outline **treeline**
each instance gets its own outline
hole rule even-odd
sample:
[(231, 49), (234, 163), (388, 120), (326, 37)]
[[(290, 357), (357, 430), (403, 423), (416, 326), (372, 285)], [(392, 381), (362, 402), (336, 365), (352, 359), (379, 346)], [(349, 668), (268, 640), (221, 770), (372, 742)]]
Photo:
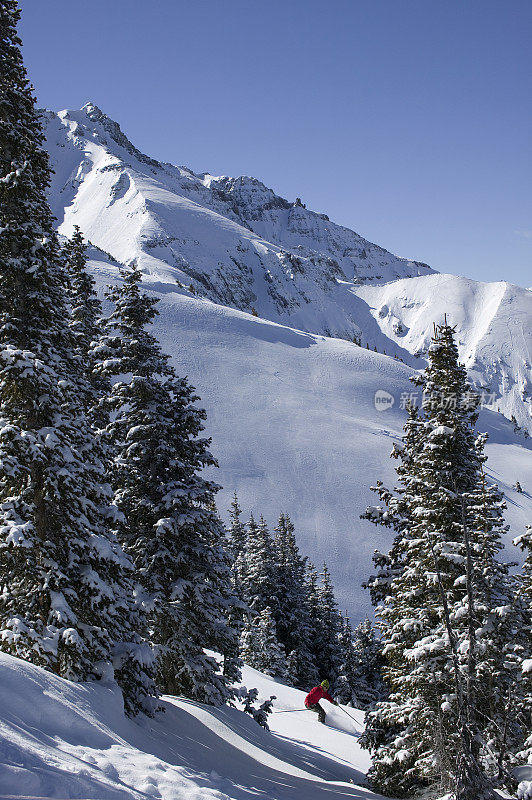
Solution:
[(381, 675), (380, 644), (370, 623), (367, 619), (353, 631), (348, 617), (341, 614), (336, 601), (329, 571), (325, 563), (319, 576), (311, 562), (300, 553), (296, 540), (294, 526), (287, 514), (281, 513), (272, 536), (263, 517), (257, 523), (252, 515), (247, 523), (242, 523), (242, 512), (235, 494), (231, 505), (228, 547), (232, 560), (232, 582), (235, 593), (242, 601), (244, 613), (240, 620), (240, 654), (246, 663), (266, 673), (285, 680), (295, 687), (308, 690), (326, 677), (330, 682), (332, 691), (341, 702), (366, 709), (385, 695)]
[(391, 453), (397, 460), (398, 487), (392, 491), (379, 482), (375, 488), (381, 502), (363, 515), (374, 523), (394, 529), (397, 534), (390, 552), (374, 554), (375, 573), (368, 582), (377, 617), (385, 661), (383, 673), (390, 694), (369, 712), (363, 741), (374, 759), (368, 777), (377, 790), (393, 797), (438, 796), (449, 791), (455, 800), (475, 800), (499, 797), (496, 788), (516, 789), (512, 768), (532, 755), (531, 719), (532, 701), (532, 528), (514, 541), (527, 555), (520, 574), (511, 574), (508, 563), (501, 560), (505, 502), (497, 486), (489, 481), (484, 468), (486, 436), (476, 433), (479, 400), (468, 385), (465, 368), (459, 363), (453, 328), (446, 323), (435, 328), (425, 372), (413, 380), (423, 393), (422, 410), (411, 406), (401, 445)]

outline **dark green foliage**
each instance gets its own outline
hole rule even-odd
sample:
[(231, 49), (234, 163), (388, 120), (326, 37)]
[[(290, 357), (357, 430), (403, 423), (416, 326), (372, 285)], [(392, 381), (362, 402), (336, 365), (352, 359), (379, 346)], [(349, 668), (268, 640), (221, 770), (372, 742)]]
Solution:
[(336, 693), (343, 703), (349, 703), (358, 708), (367, 710), (373, 708), (378, 701), (384, 699), (387, 693), (382, 674), (384, 663), (381, 644), (369, 619), (362, 621), (353, 632), (348, 618), (346, 616), (340, 636), (340, 647), (342, 658)]
[[(336, 692), (342, 657), (340, 649), (340, 637), (342, 626), (342, 621), (335, 598), (330, 573), (326, 564), (324, 564), (320, 584), (315, 584), (315, 600), (311, 598), (313, 635), (312, 648), (316, 669), (320, 680), (325, 678), (329, 680), (333, 692)], [(312, 572), (310, 578), (312, 584)]]

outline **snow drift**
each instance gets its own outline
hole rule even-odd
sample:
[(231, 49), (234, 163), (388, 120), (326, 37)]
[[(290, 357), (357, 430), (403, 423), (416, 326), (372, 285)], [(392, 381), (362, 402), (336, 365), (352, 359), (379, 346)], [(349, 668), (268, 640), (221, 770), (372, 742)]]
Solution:
[(286, 709), (302, 709), (304, 693), (281, 685), (249, 668), (244, 671), (244, 681), (258, 688), (263, 699), (276, 694), (275, 712), (270, 716), (272, 733), (263, 730), (248, 716), (234, 708), (214, 708), (175, 698), (164, 698), (165, 713), (137, 724), (123, 716), (120, 694), (114, 684), (73, 684), (32, 665), (0, 652), (0, 796), (76, 798), (91, 800), (145, 800), (152, 797), (162, 800), (296, 800), (320, 800), (324, 798), (378, 798), (368, 790), (352, 784), (363, 781), (368, 757), (358, 746), (357, 739), (363, 714), (350, 709), (360, 722), (351, 721), (336, 708), (329, 716), (330, 726), (321, 726), (312, 712), (276, 713)]

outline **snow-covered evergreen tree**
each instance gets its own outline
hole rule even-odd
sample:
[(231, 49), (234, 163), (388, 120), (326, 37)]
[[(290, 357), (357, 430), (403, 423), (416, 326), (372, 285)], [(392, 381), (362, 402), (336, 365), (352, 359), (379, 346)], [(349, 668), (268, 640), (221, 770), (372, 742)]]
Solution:
[(276, 627), (271, 610), (267, 605), (259, 614), (248, 620), (244, 627), (241, 639), (241, 655), (244, 662), (266, 674), (283, 679), (287, 677), (287, 665), (285, 653), (278, 641)]
[(245, 563), (245, 573), (242, 580), (242, 594), (245, 601), (252, 611), (259, 614), (268, 606), (271, 610), (276, 608), (276, 599), (277, 583), (273, 541), (265, 521), (262, 516), (258, 525), (252, 514), (247, 526), (247, 534), (244, 551)]
[(138, 616), (133, 601), (129, 562), (108, 530), (109, 498), (98, 450), (84, 407), (80, 360), (76, 339), (69, 328), (65, 294), (66, 278), (46, 196), (50, 173), (40, 123), (24, 70), (16, 28), (19, 13), (16, 1), (0, 3), (0, 298), (0, 463), (0, 646), (4, 650), (76, 681), (107, 676), (112, 669), (123, 690), (126, 712), (153, 711), (155, 690), (150, 675), (150, 652), (137, 636)]
[(274, 549), (277, 581), (277, 606), (274, 610), (274, 614), (278, 636), (286, 654), (289, 679), (296, 687), (309, 689), (317, 680), (317, 670), (314, 662), (312, 642), (314, 635), (314, 626), (309, 613), (306, 588), (306, 559), (301, 556), (295, 537), (294, 527), (288, 515), (281, 513), (275, 532), (275, 545)]
[[(525, 761), (532, 765), (532, 525), (527, 525), (525, 533), (515, 539), (514, 544), (520, 547), (525, 552), (525, 559), (519, 579), (519, 593), (528, 610), (527, 620), (522, 633), (526, 642), (526, 647), (525, 657), (521, 665), (522, 671), (522, 678), (524, 685), (525, 702), (523, 711), (527, 716), (527, 729), (529, 733), (522, 750), (518, 755), (518, 759), (521, 763)], [(532, 797), (532, 781), (530, 781), (527, 794), (523, 796), (523, 800), (527, 800)]]
[(514, 539), (514, 544), (522, 549), (525, 554), (525, 560), (521, 571), (520, 588), (520, 593), (530, 604), (532, 609), (532, 525), (527, 525), (525, 533)]
[[(483, 739), (481, 754), (484, 767), (497, 783), (513, 788), (511, 769), (517, 762), (517, 754), (530, 727), (530, 698), (525, 677), (522, 672), (523, 663), (530, 651), (531, 642), (527, 627), (530, 617), (524, 598), (520, 595), (518, 578), (509, 575), (507, 564), (500, 564), (496, 557), (502, 547), (501, 534), (509, 529), (504, 524), (503, 515), (506, 504), (498, 487), (487, 483), (484, 473), (481, 469), (476, 487), (467, 495), (463, 495), (464, 517), (463, 527), (468, 539), (471, 601), (475, 629), (456, 636), (456, 646), (462, 650), (472, 641), (475, 647), (474, 680), (471, 694), (477, 703), (477, 716)], [(481, 435), (476, 442), (480, 457), (484, 460), (483, 447), (486, 437)], [(464, 603), (455, 613), (461, 615)]]
[[(194, 405), (198, 399), (186, 380), (178, 377), (148, 327), (156, 315), (155, 302), (140, 290), (140, 270), (135, 265), (122, 273), (122, 283), (108, 294), (115, 307), (106, 323), (107, 334), (100, 349), (103, 358), (98, 372), (114, 381), (107, 405), (112, 415), (107, 431), (116, 453), (112, 475), (116, 502), (122, 515), (117, 531), (124, 548), (134, 562), (142, 592), (142, 601), (150, 613), (150, 633), (157, 657), (157, 683), (163, 692), (182, 695), (213, 704), (224, 702), (230, 694), (229, 684), (238, 677), (238, 665), (234, 658), (238, 645), (236, 633), (227, 622), (235, 602), (231, 587), (229, 562), (224, 550), (225, 532), (214, 508), (214, 497), (218, 487), (200, 475), (202, 468), (216, 464), (208, 449), (210, 441), (201, 437), (205, 412)], [(230, 656), (222, 674), (215, 660), (204, 652), (205, 647)]]
[(229, 541), (228, 550), (233, 560), (236, 560), (237, 556), (245, 550), (247, 534), (246, 527), (241, 518), (242, 514), (242, 510), (239, 504), (237, 495), (235, 491), (232, 499), (229, 511), (230, 523), (228, 529), (228, 535)]
[(338, 702), (344, 705), (349, 705), (362, 708), (357, 693), (357, 674), (358, 660), (356, 656), (353, 638), (353, 631), (349, 619), (346, 613), (345, 618), (340, 617), (341, 626), (339, 638), (339, 643), (341, 658), (337, 677), (335, 685), (335, 696)]
[(514, 589), (506, 566), (497, 561), (504, 505), (496, 487), (487, 486), (483, 473), (483, 439), (475, 436), (478, 400), (468, 387), (464, 368), (460, 365), (452, 328), (445, 323), (437, 328), (430, 348), (428, 369), (415, 382), (423, 388), (423, 414), (411, 408), (402, 446), (393, 453), (398, 459), (399, 488), (395, 494), (379, 484), (377, 490), (384, 506), (369, 508), (365, 515), (376, 523), (394, 527), (398, 534), (388, 555), (375, 554), (376, 574), (369, 582), (383, 638), (386, 665), (384, 674), (392, 694), (368, 715), (368, 728), (365, 739), (375, 758), (369, 777), (377, 788), (390, 794), (404, 795), (431, 785), (454, 791), (458, 799), (494, 796), (487, 777), (501, 776), (522, 733), (517, 724), (510, 734), (511, 744), (501, 741), (501, 732), (514, 716), (516, 701), (508, 696), (509, 685), (514, 685), (519, 672), (520, 646), (510, 638), (522, 625), (521, 609), (514, 603)]
[(227, 548), (231, 559), (231, 572), (233, 587), (238, 597), (242, 597), (242, 582), (244, 577), (245, 567), (245, 550), (247, 534), (246, 525), (241, 520), (242, 510), (238, 502), (236, 491), (232, 499), (229, 511), (230, 523), (227, 531), (228, 539), (228, 544)]
[(320, 577), (320, 584), (317, 588), (317, 602), (316, 615), (313, 619), (313, 625), (315, 633), (313, 641), (316, 667), (320, 677), (329, 679), (334, 694), (337, 688), (336, 684), (342, 660), (342, 655), (340, 647), (340, 638), (342, 627), (342, 620), (334, 594), (330, 573), (325, 562)]
[(100, 332), (99, 321), (101, 314), (101, 304), (95, 293), (95, 281), (86, 269), (86, 246), (79, 227), (75, 225), (73, 236), (63, 244), (64, 263), (68, 280), (67, 286), (69, 303), (71, 308), (71, 327), (74, 334), (79, 348), (84, 354), (87, 360), (90, 358), (91, 346)]
[[(318, 573), (313, 563), (308, 559), (305, 560), (305, 570), (304, 587), (306, 608), (309, 619), (312, 621), (314, 633), (311, 640), (311, 650), (314, 664), (316, 667), (316, 680), (320, 676), (316, 664), (316, 657), (318, 642), (316, 623), (319, 617), (320, 609), (319, 586)], [(320, 681), (327, 676), (323, 676)]]
[(305, 565), (305, 592), (307, 599), (307, 606), (311, 617), (315, 618), (319, 604), (318, 591), (318, 573), (313, 563), (307, 558)]
[(382, 674), (384, 663), (382, 652), (382, 646), (370, 621), (367, 617), (356, 628), (353, 635), (353, 647), (355, 664), (354, 685), (355, 704), (358, 708), (367, 709), (374, 707), (377, 702), (385, 697), (387, 693)]
[(249, 609), (243, 598), (242, 583), (246, 568), (245, 557), (245, 540), (247, 535), (246, 526), (241, 520), (242, 510), (239, 505), (237, 496), (235, 491), (229, 512), (230, 518), (230, 524), (226, 531), (226, 552), (230, 566), (230, 584), (234, 596), (228, 616), (227, 623), (234, 633), (237, 648), (236, 655), (238, 659), (241, 645), (241, 637), (245, 623), (249, 616)]
[(383, 681), (382, 672), (384, 661), (381, 651), (381, 646), (371, 622), (366, 617), (353, 632), (347, 613), (343, 619), (340, 615), (340, 631), (339, 635), (340, 657), (340, 664), (335, 686), (335, 694), (339, 702), (366, 710), (374, 707), (378, 701), (384, 699), (387, 692)]
[(247, 534), (244, 547), (239, 556), (241, 563), (240, 571), (242, 596), (248, 608), (248, 618), (241, 636), (241, 656), (246, 663), (269, 674), (283, 677), (287, 675), (286, 657), (282, 646), (278, 640), (276, 627), (271, 606), (277, 608), (276, 594), (277, 590), (276, 570), (273, 541), (263, 516), (257, 525), (252, 514), (246, 528)]
[(107, 415), (102, 406), (102, 400), (109, 392), (109, 381), (94, 369), (98, 362), (98, 351), (102, 334), (101, 320), (102, 306), (96, 294), (94, 280), (87, 269), (86, 245), (79, 227), (75, 225), (73, 235), (63, 246), (63, 261), (67, 275), (67, 297), (70, 310), (70, 325), (75, 341), (78, 353), (81, 357), (80, 362), (87, 385), (86, 400), (88, 412), (94, 424), (99, 428), (104, 427), (107, 423)]

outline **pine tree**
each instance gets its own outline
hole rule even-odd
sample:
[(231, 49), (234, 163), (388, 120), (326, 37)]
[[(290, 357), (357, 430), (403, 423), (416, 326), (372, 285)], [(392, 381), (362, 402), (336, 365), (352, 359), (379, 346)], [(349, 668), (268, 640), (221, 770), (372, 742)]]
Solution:
[(381, 651), (381, 646), (371, 622), (367, 618), (359, 624), (353, 633), (347, 613), (342, 622), (340, 637), (340, 645), (342, 658), (337, 681), (336, 696), (340, 703), (352, 705), (357, 708), (367, 710), (375, 707), (376, 703), (384, 698), (387, 692), (382, 675), (384, 661)]
[(252, 514), (247, 526), (247, 534), (244, 549), (239, 555), (242, 597), (248, 607), (248, 618), (241, 636), (241, 656), (246, 663), (269, 674), (287, 677), (286, 657), (283, 648), (278, 640), (276, 627), (272, 611), (272, 606), (277, 609), (277, 584), (273, 542), (265, 520), (261, 517), (258, 526)]
[[(229, 683), (238, 678), (238, 665), (234, 658), (238, 645), (236, 633), (227, 622), (236, 602), (230, 586), (229, 562), (224, 550), (225, 532), (214, 508), (214, 496), (219, 487), (200, 476), (201, 469), (216, 464), (208, 449), (210, 441), (200, 437), (206, 413), (194, 405), (198, 399), (185, 379), (178, 378), (155, 338), (147, 328), (157, 314), (154, 301), (140, 291), (140, 270), (135, 266), (122, 273), (123, 283), (108, 294), (115, 308), (106, 322), (107, 334), (101, 347), (106, 359), (100, 363), (100, 375), (115, 378), (107, 404), (112, 416), (107, 432), (116, 452), (112, 474), (115, 499), (122, 516), (117, 529), (120, 540), (134, 564), (141, 587), (143, 604), (150, 610), (150, 635), (157, 654), (157, 682), (161, 691), (215, 704), (224, 702), (230, 694)], [(222, 675), (214, 658), (204, 652), (206, 647), (228, 656)]]
[[(470, 494), (462, 496), (463, 514), (463, 528), (466, 538), (466, 556), (469, 549), (469, 563), (471, 603), (474, 610), (472, 623), (479, 627), (456, 636), (457, 648), (464, 650), (471, 640), (476, 648), (471, 694), (477, 703), (476, 713), (484, 744), (481, 754), (485, 769), (498, 785), (513, 789), (511, 770), (518, 762), (516, 755), (530, 726), (530, 706), (527, 700), (527, 685), (522, 673), (523, 662), (530, 652), (530, 638), (526, 627), (530, 619), (524, 598), (520, 596), (518, 580), (509, 574), (508, 565), (499, 563), (496, 557), (502, 548), (501, 535), (509, 530), (504, 524), (503, 515), (506, 506), (502, 494), (496, 485), (488, 485), (482, 468), (476, 486)], [(487, 436), (479, 436), (476, 443), (479, 458), (484, 462), (483, 447)], [(457, 616), (464, 612), (458, 604)]]
[[(512, 716), (512, 703), (505, 689), (517, 676), (520, 654), (509, 639), (509, 632), (519, 630), (522, 612), (513, 601), (513, 588), (506, 565), (499, 563), (503, 504), (496, 487), (487, 487), (483, 473), (483, 440), (475, 435), (478, 400), (467, 385), (465, 370), (459, 363), (452, 328), (445, 323), (436, 330), (429, 352), (429, 368), (414, 382), (423, 387), (423, 415), (411, 408), (402, 447), (393, 451), (398, 460), (399, 489), (394, 494), (380, 484), (376, 488), (385, 507), (370, 508), (365, 515), (374, 522), (395, 528), (397, 535), (389, 555), (375, 554), (377, 573), (369, 582), (382, 634), (386, 658), (385, 679), (392, 693), (369, 714), (366, 742), (375, 755), (370, 777), (376, 787), (390, 794), (404, 795), (431, 785), (453, 791), (460, 800), (494, 796), (486, 775), (493, 759), (486, 751), (497, 737), (493, 731)], [(499, 739), (495, 756), (497, 773), (503, 769), (509, 753)], [(502, 688), (489, 697), (488, 673)], [(523, 731), (512, 731), (513, 745)]]
[(309, 684), (315, 685), (324, 679), (325, 675), (322, 676), (318, 668), (319, 653), (318, 653), (320, 634), (319, 622), (320, 614), (320, 600), (319, 591), (320, 589), (318, 575), (316, 567), (306, 558), (304, 583), (305, 605), (306, 616), (311, 625), (310, 648), (312, 659), (309, 677)]
[(275, 532), (275, 556), (277, 583), (276, 597), (277, 603), (274, 613), (278, 637), (287, 655), (287, 663), (289, 679), (297, 688), (307, 688), (316, 682), (317, 672), (313, 656), (313, 639), (314, 635), (308, 607), (305, 577), (306, 567), (306, 559), (301, 556), (296, 542), (294, 527), (288, 515), (281, 513)]
[(231, 558), (226, 548), (225, 528), (218, 516), (214, 500), (209, 507), (214, 516), (210, 539), (212, 554), (211, 562), (213, 567), (206, 575), (211, 584), (211, 596), (215, 609), (211, 625), (210, 646), (222, 656), (221, 664), (228, 697), (233, 697), (233, 684), (240, 681), (242, 661), (239, 650), (239, 637), (242, 629), (244, 614), (249, 610), (234, 592), (231, 576)]
[(101, 304), (95, 293), (95, 281), (87, 270), (86, 246), (79, 227), (75, 225), (73, 235), (63, 246), (64, 263), (68, 279), (68, 296), (71, 309), (70, 317), (72, 330), (76, 339), (78, 348), (82, 351), (88, 361), (90, 357), (92, 344), (100, 333), (100, 328), (98, 322), (101, 316)]
[(353, 631), (348, 617), (346, 613), (345, 618), (340, 617), (341, 627), (339, 638), (341, 660), (336, 681), (335, 690), (335, 695), (338, 702), (342, 704), (362, 708), (357, 693), (358, 674), (357, 673), (358, 661), (355, 653), (355, 649), (353, 639)]
[(234, 596), (227, 620), (229, 627), (234, 632), (237, 648), (236, 652), (237, 658), (240, 650), (240, 642), (246, 620), (249, 615), (249, 609), (243, 598), (242, 583), (246, 571), (245, 554), (245, 544), (247, 533), (245, 524), (241, 520), (242, 510), (239, 505), (237, 496), (235, 491), (229, 512), (230, 518), (230, 524), (226, 532), (226, 550), (230, 565), (230, 582)]
[(229, 511), (230, 521), (228, 532), (230, 544), (228, 550), (233, 560), (245, 549), (247, 533), (245, 524), (241, 521), (242, 510), (239, 504), (236, 492), (235, 492), (232, 499)]
[(305, 591), (307, 598), (307, 603), (310, 615), (314, 618), (319, 605), (318, 592), (318, 573), (313, 563), (307, 558), (305, 565)]
[(532, 525), (527, 525), (524, 534), (514, 539), (514, 544), (522, 549), (525, 554), (525, 559), (522, 570), (520, 591), (523, 597), (525, 597), (532, 607)]
[(42, 666), (72, 680), (84, 680), (114, 673), (123, 690), (126, 712), (152, 711), (154, 690), (150, 675), (150, 655), (136, 634), (138, 618), (133, 601), (129, 564), (108, 529), (109, 500), (95, 439), (84, 409), (82, 375), (76, 339), (70, 330), (64, 296), (65, 280), (60, 250), (46, 198), (50, 174), (42, 130), (24, 70), (16, 28), (20, 13), (16, 2), (9, 0), (0, 4), (0, 175), (0, 459), (3, 468), (0, 478), (0, 643), (3, 650)]
[(277, 583), (273, 541), (265, 521), (262, 516), (258, 526), (252, 514), (247, 527), (247, 534), (244, 552), (245, 558), (245, 574), (242, 580), (242, 592), (244, 600), (252, 611), (259, 614), (267, 607), (276, 608), (276, 597)]
[(382, 674), (384, 663), (381, 644), (369, 619), (365, 618), (355, 629), (353, 637), (353, 645), (355, 664), (354, 686), (355, 704), (358, 708), (367, 709), (373, 708), (379, 700), (383, 700), (387, 693)]
[(271, 610), (267, 605), (261, 612), (247, 622), (244, 628), (241, 639), (241, 657), (248, 665), (269, 675), (283, 679), (287, 677), (287, 668), (286, 657), (282, 647), (278, 641), (276, 627)]
[(87, 383), (87, 410), (97, 427), (104, 427), (107, 423), (107, 415), (102, 407), (102, 398), (106, 396), (109, 390), (109, 381), (96, 371), (96, 366), (102, 355), (99, 351), (102, 328), (101, 324), (102, 306), (96, 294), (94, 280), (87, 269), (86, 245), (79, 227), (75, 225), (73, 235), (63, 246), (63, 260), (67, 275), (67, 296), (70, 309), (70, 327), (74, 337), (81, 364)]
[(344, 622), (338, 610), (338, 606), (334, 594), (330, 573), (325, 562), (320, 583), (314, 567), (309, 561), (306, 566), (305, 585), (306, 603), (313, 630), (311, 649), (316, 670), (316, 676), (321, 679), (327, 678), (331, 685), (333, 693), (337, 693), (339, 677), (342, 663), (346, 654), (344, 650), (343, 637)]
[(321, 585), (318, 589), (318, 600), (319, 606), (318, 610), (316, 639), (318, 643), (318, 651), (316, 657), (316, 663), (319, 674), (329, 679), (333, 692), (336, 692), (336, 683), (342, 659), (340, 648), (340, 638), (342, 626), (342, 620), (334, 594), (330, 573), (326, 564), (324, 563), (321, 575)]

